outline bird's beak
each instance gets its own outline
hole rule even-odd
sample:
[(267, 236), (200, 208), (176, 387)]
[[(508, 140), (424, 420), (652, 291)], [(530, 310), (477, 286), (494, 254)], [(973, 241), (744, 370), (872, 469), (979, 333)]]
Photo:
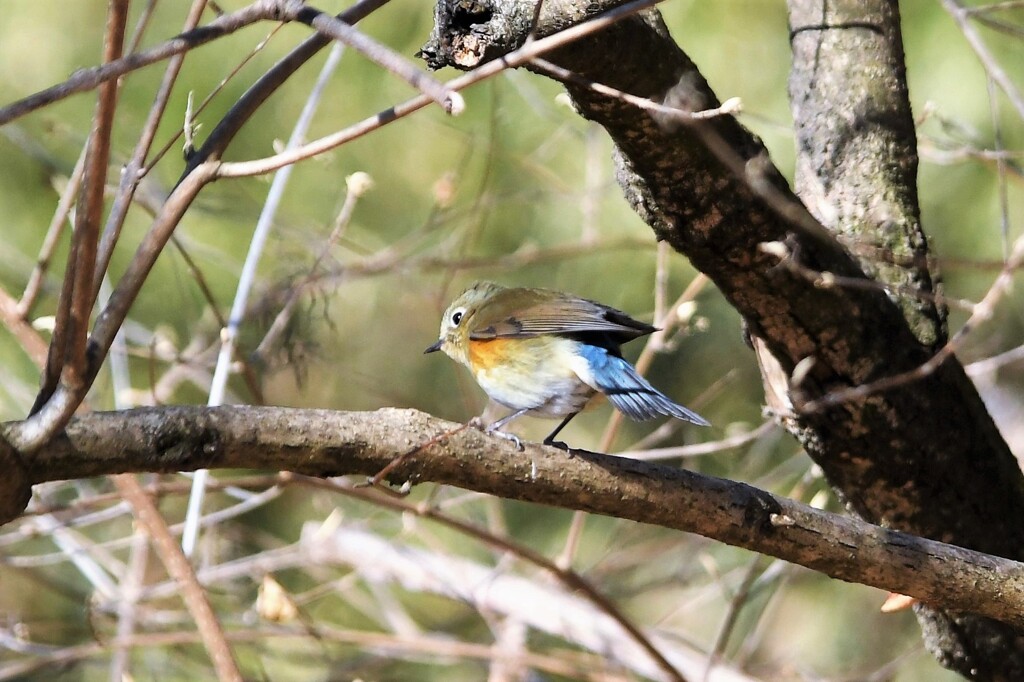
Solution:
[(442, 338), (424, 350), (424, 354), (435, 352), (441, 350), (443, 343), (443, 339)]

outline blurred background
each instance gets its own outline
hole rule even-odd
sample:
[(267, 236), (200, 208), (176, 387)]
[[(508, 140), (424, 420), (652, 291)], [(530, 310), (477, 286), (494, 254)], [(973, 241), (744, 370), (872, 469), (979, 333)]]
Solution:
[[(515, 70), (465, 90), (466, 112), (454, 119), (432, 106), (296, 167), (277, 215), (239, 340), (241, 357), (250, 357), (291, 290), (302, 284), (300, 302), (278, 347), (250, 364), (250, 381), (232, 378), (228, 402), (355, 410), (409, 406), (461, 422), (484, 409), (485, 397), (463, 368), (438, 355), (424, 356), (448, 301), (476, 279), (566, 290), (652, 321), (658, 272), (670, 304), (698, 275), (681, 255), (660, 253), (651, 232), (627, 206), (614, 180), (610, 144), (603, 132), (572, 113), (556, 82)], [(196, 564), (203, 569), (238, 566), (208, 579), (209, 591), (226, 628), (257, 633), (235, 649), (245, 671), (264, 679), (478, 680), (492, 668), (486, 658), (389, 648), (322, 636), (313, 631), (407, 633), (489, 645), (516, 614), (485, 613), (466, 601), (382, 578), (376, 582), (340, 558), (320, 565), (260, 563), (296, 547), (306, 522), (358, 529), (393, 544), (492, 567), (547, 585), (554, 582), (527, 562), (430, 522), (333, 492), (275, 488), (252, 503), (241, 490), (211, 492), (206, 511), (227, 510), (201, 537)], [(886, 594), (692, 536), (609, 518), (586, 517), (571, 564), (636, 622), (760, 679), (873, 680), (954, 680), (924, 651), (912, 612), (879, 613)], [(902, 2), (910, 93), (919, 126), (922, 219), (948, 296), (977, 302), (991, 286), (1024, 215), (1021, 172), (1024, 126), (939, 2)], [(0, 530), (0, 671), (9, 679), (108, 679), (119, 584), (132, 564), (132, 516), (102, 479), (39, 487), (34, 513)], [(126, 324), (132, 404), (206, 403), (220, 329), (213, 307), (226, 316), (270, 177), (219, 181), (202, 192), (143, 289)], [(742, 340), (740, 319), (711, 285), (696, 286), (682, 324), (665, 337), (648, 374), (655, 386), (712, 421), (712, 429), (623, 423), (608, 452), (712, 442), (749, 433), (763, 424), (763, 392), (753, 355)], [(784, 2), (674, 0), (660, 5), (668, 26), (722, 99), (742, 98), (742, 121), (764, 139), (777, 165), (792, 178), (793, 138), (786, 88), (790, 56)], [(32, 274), (57, 202), (88, 134), (95, 96), (77, 95), (0, 128), (0, 286), (18, 298)], [(5, 0), (0, 19), (0, 106), (25, 96), (99, 61), (106, 5), (98, 0), (64, 3)], [(196, 50), (188, 56), (155, 147), (170, 142), (182, 126), (189, 90), (199, 102), (230, 78), (196, 119), (200, 143), (252, 81), (308, 34), (307, 27), (259, 24)], [(737, 480), (839, 511), (823, 480), (792, 439), (767, 426), (736, 446), (667, 463)], [(1021, 352), (1024, 320), (1020, 289), (1010, 292), (961, 352), (1016, 453), (1024, 452)], [(429, 499), (446, 513), (553, 557), (564, 555), (574, 514), (425, 484), (414, 489), (411, 501)], [(409, 86), (348, 51), (326, 90), (308, 138), (336, 131), (414, 96)], [(227, 150), (229, 161), (268, 156), (287, 139), (327, 53), (323, 51), (268, 102)], [(179, 139), (142, 184), (110, 272), (122, 273), (159, 202), (184, 168)], [(126, 77), (116, 121), (110, 183), (130, 154), (164, 68), (156, 64)], [(432, 29), (428, 3), (396, 0), (359, 26), (411, 60)], [(210, 672), (201, 646), (188, 642), (131, 648), (132, 679), (200, 679)], [(0, 419), (25, 417), (38, 388), (38, 371), (12, 336), (0, 330)], [(1024, 89), (1024, 8), (1017, 6), (973, 24), (1011, 80)], [(138, 633), (192, 631), (189, 617), (172, 593), (156, 589), (139, 601)], [(269, 617), (256, 602), (268, 571), (299, 609), (279, 626), (298, 628), (300, 637), (258, 636)], [(345, 197), (347, 175), (367, 172), (375, 186), (359, 199), (343, 235), (313, 271)], [(44, 336), (55, 304), (68, 245), (63, 234), (31, 316)], [(612, 412), (607, 404), (576, 419), (563, 435), (578, 447), (598, 448)], [(151, 46), (181, 30), (184, 3), (158, 2), (141, 46)], [(571, 656), (578, 643), (530, 629), (521, 645), (550, 656)], [(164, 477), (169, 489), (157, 501), (169, 523), (181, 522), (188, 479)], [(110, 376), (103, 372), (88, 400), (94, 410), (114, 407)], [(526, 419), (515, 430), (526, 438), (541, 439), (553, 423)], [(150, 587), (168, 580), (152, 556), (141, 571)], [(71, 560), (75, 552), (91, 557), (110, 585)], [(100, 643), (56, 665), (58, 654)], [(574, 679), (549, 669), (533, 679)], [(627, 358), (636, 359), (645, 341), (627, 346)], [(337, 13), (345, 4), (325, 1), (318, 7)], [(952, 331), (967, 317), (953, 308)], [(219, 5), (229, 12), (245, 4), (234, 0)], [(5, 669), (5, 660), (39, 665)], [(225, 485), (241, 472), (218, 472)]]

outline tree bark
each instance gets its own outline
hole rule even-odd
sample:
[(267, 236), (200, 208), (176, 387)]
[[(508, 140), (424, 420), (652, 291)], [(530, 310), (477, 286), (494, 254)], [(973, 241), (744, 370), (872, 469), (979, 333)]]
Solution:
[[(825, 3), (815, 0), (789, 0), (793, 68), (790, 79), (790, 96), (798, 142), (796, 190), (817, 219), (835, 232), (852, 238), (858, 245), (867, 246), (870, 257), (859, 259), (866, 272), (885, 284), (932, 292), (932, 279), (927, 267), (927, 243), (920, 221), (916, 184), (918, 162), (914, 124), (908, 97), (898, 4), (887, 0), (847, 0)], [(1022, 673), (1019, 633), (980, 618), (918, 606), (917, 612), (929, 650), (945, 665), (967, 675), (984, 678), (1007, 676), (1018, 679)], [(945, 311), (928, 298), (906, 296), (895, 299), (919, 342), (935, 351), (946, 341)], [(989, 661), (1008, 656), (1008, 664), (990, 667)]]
[[(657, 11), (647, 11), (549, 55), (550, 61), (578, 75), (565, 85), (580, 114), (602, 125), (616, 144), (618, 179), (628, 201), (655, 232), (712, 279), (740, 313), (765, 354), (765, 375), (777, 377), (768, 388), (781, 398), (781, 420), (825, 472), (836, 493), (860, 516), (883, 525), (1010, 558), (1024, 557), (1024, 526), (1006, 521), (1024, 515), (1024, 476), (961, 365), (952, 357), (925, 376), (861, 398), (802, 412), (799, 405), (836, 391), (918, 369), (945, 340), (944, 312), (926, 298), (933, 291), (916, 201), (916, 146), (906, 90), (896, 1), (826, 3), (792, 2), (794, 70), (790, 85), (801, 151), (799, 189), (829, 232), (809, 216), (769, 160), (761, 142), (729, 115), (683, 123), (647, 112), (617, 97), (597, 92), (584, 83), (594, 81), (654, 102), (696, 111), (716, 107), (719, 102), (698, 69), (671, 38)], [(431, 66), (474, 67), (473, 55), (491, 59), (524, 43), (535, 12), (531, 1), (479, 0), (473, 3), (441, 1), (434, 33), (422, 52)], [(1019, 630), (975, 616), (921, 609), (928, 645), (943, 664), (976, 679), (1024, 679), (1024, 641)], [(552, 16), (577, 16), (574, 2), (545, 1), (535, 34), (543, 36), (564, 26)], [(873, 246), (872, 257), (859, 262), (835, 236)], [(808, 272), (858, 280), (862, 286), (820, 286)], [(903, 285), (916, 287), (925, 298), (889, 297)], [(849, 89), (835, 100), (827, 86)], [(893, 263), (878, 265), (879, 251)]]

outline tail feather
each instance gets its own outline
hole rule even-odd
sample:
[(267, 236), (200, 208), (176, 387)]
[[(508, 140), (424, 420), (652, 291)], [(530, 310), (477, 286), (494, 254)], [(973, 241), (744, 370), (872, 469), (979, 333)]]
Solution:
[(660, 415), (669, 416), (703, 426), (710, 426), (709, 422), (694, 412), (683, 406), (676, 403), (648, 383), (626, 360), (606, 353), (602, 362), (590, 364), (597, 387), (616, 408), (632, 419), (639, 421), (651, 419)]

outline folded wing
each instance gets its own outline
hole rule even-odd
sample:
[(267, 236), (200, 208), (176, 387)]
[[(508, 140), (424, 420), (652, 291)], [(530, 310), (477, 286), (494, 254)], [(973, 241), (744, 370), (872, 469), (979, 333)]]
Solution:
[(620, 343), (652, 333), (657, 328), (633, 318), (623, 312), (596, 302), (566, 294), (540, 289), (508, 289), (497, 294), (488, 303), (486, 310), (474, 318), (470, 338), (474, 340), (485, 340), (499, 338), (521, 338), (542, 335), (565, 335), (589, 332), (605, 332), (616, 342)]

